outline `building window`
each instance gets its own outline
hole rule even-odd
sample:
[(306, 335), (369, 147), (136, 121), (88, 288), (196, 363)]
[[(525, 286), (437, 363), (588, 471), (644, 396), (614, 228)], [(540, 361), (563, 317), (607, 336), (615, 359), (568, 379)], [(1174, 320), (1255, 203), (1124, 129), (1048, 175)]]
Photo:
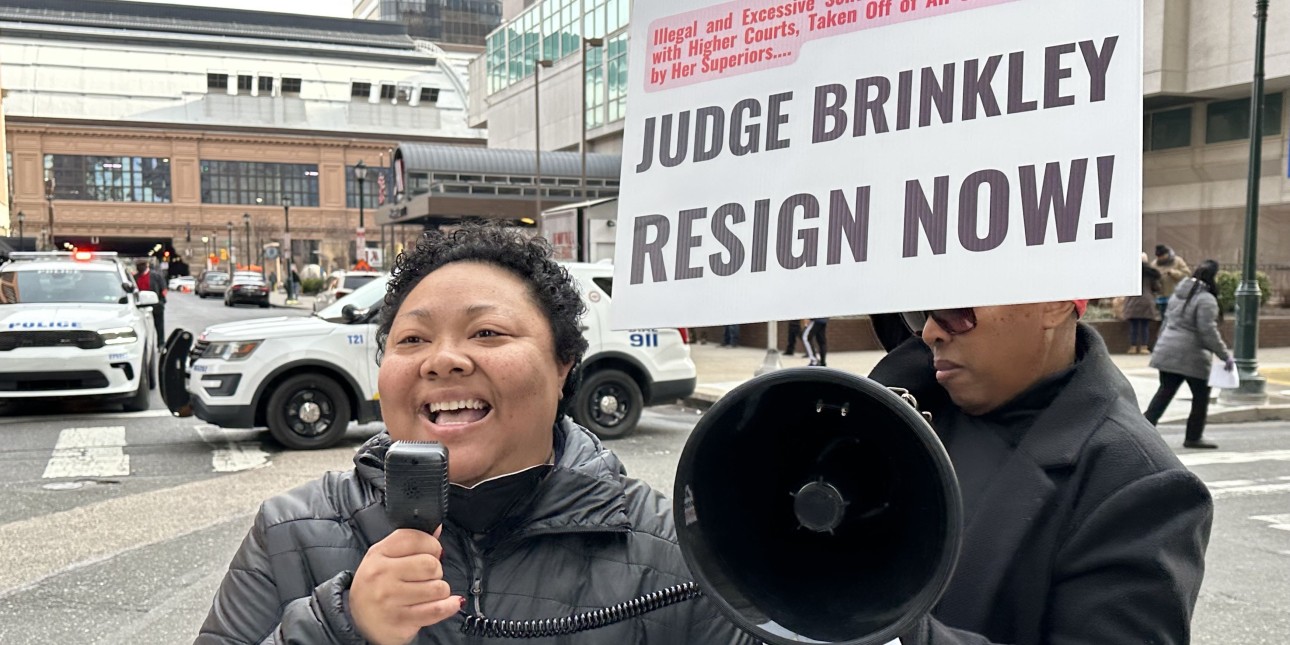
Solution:
[(420, 89), (420, 94), (419, 103), (438, 103), (440, 90), (438, 88), (424, 87)]
[(227, 91), (228, 87), (228, 74), (214, 73), (208, 73), (208, 90), (214, 90)]
[[(387, 168), (377, 168), (368, 166), (368, 178), (363, 185), (363, 200), (365, 209), (374, 209), (385, 205), (393, 201), (393, 184), (391, 170)], [(354, 175), (355, 166), (346, 166), (346, 182), (347, 208), (358, 209), (358, 183)]]
[(351, 89), (351, 97), (357, 98), (370, 99), (372, 84), (365, 82), (353, 82)]
[(258, 85), (259, 93), (263, 95), (271, 95), (274, 87), (274, 77), (259, 76), (258, 79)]
[(238, 93), (248, 93), (252, 90), (253, 82), (253, 77), (250, 75), (238, 75)]
[(302, 82), (300, 78), (288, 78), (284, 77), (281, 82), (281, 92), (284, 94), (300, 94)]
[[(1206, 144), (1245, 139), (1249, 137), (1250, 119), (1250, 99), (1239, 99), (1228, 101), (1215, 102), (1207, 105), (1206, 123)], [(1272, 93), (1264, 95), (1264, 108), (1263, 135), (1268, 136), (1281, 134), (1282, 113), (1282, 93)]]
[(595, 129), (605, 124), (605, 105), (606, 99), (604, 75), (605, 71), (603, 47), (588, 48), (587, 55), (586, 100), (587, 100), (586, 129)]
[(283, 197), (289, 197), (293, 206), (315, 207), (319, 205), (318, 166), (313, 164), (296, 164), (202, 160), (201, 165), (201, 179), (202, 203), (213, 204), (264, 205), (268, 206), (281, 205)]
[(1191, 107), (1182, 108), (1144, 114), (1144, 151), (1163, 150), (1191, 146), (1191, 138), (1192, 116), (1193, 112)]
[(167, 203), (171, 201), (170, 163), (168, 158), (120, 157), (57, 155), (44, 156), (45, 172), (56, 180), (54, 199), (117, 202)]
[[(615, 83), (625, 87), (626, 30), (630, 19), (630, 0), (534, 0), (523, 13), (487, 36), (485, 47), (487, 93), (496, 93), (532, 75), (534, 61), (543, 58), (555, 61), (577, 54), (582, 47), (583, 38), (603, 38), (611, 42), (619, 41), (623, 48), (619, 57), (624, 67), (603, 70), (594, 75), (607, 79), (609, 91), (604, 104), (610, 121), (620, 120), (625, 104), (625, 97), (614, 97)], [(588, 80), (588, 90), (593, 90), (595, 81)], [(585, 14), (579, 15), (579, 7), (585, 7)], [(612, 60), (614, 51), (605, 55)], [(589, 115), (589, 123), (596, 121)]]
[(392, 84), (382, 84), (380, 88), (380, 99), (385, 100), (393, 100), (396, 96), (396, 86)]
[(606, 46), (607, 70), (607, 101), (608, 107), (607, 124), (624, 119), (628, 85), (628, 38), (626, 33), (622, 33), (609, 40)]

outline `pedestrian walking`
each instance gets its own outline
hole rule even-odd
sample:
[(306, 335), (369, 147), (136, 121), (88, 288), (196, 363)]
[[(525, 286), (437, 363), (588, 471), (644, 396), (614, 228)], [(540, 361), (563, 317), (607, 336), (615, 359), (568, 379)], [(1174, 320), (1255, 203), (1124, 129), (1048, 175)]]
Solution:
[(1156, 302), (1162, 322), (1167, 313), (1167, 304), (1177, 285), (1191, 273), (1191, 269), (1183, 259), (1175, 253), (1173, 249), (1163, 244), (1158, 244), (1155, 248), (1155, 260), (1153, 267), (1161, 273), (1161, 289), (1157, 296)]
[(157, 294), (159, 302), (151, 307), (154, 324), (159, 344), (165, 342), (164, 322), (167, 287), (164, 275), (152, 271), (149, 263), (145, 260), (141, 260), (136, 263), (136, 271), (135, 280), (139, 291), (152, 291)]
[(1160, 272), (1153, 266), (1144, 251), (1141, 256), (1141, 282), (1139, 294), (1125, 298), (1122, 317), (1128, 322), (1130, 343), (1128, 354), (1144, 354), (1151, 352), (1150, 322), (1160, 320), (1160, 315), (1156, 302), (1156, 296), (1161, 290)]
[(787, 343), (786, 349), (783, 351), (783, 355), (790, 356), (794, 356), (797, 341), (802, 332), (803, 327), (802, 320), (798, 319), (788, 320)]
[(1186, 382), (1192, 393), (1191, 410), (1187, 419), (1184, 448), (1215, 449), (1217, 445), (1202, 439), (1210, 396), (1209, 376), (1213, 356), (1221, 357), (1228, 371), (1234, 370), (1234, 360), (1219, 333), (1218, 324), (1222, 318), (1216, 295), (1215, 277), (1219, 266), (1214, 260), (1204, 260), (1190, 277), (1180, 282), (1169, 300), (1165, 321), (1150, 362), (1151, 366), (1159, 370), (1160, 386), (1144, 414), (1149, 422), (1156, 424), (1182, 384)]
[(826, 360), (827, 354), (827, 330), (828, 318), (814, 318), (808, 322), (802, 334), (803, 343), (807, 353), (811, 366), (827, 366)]
[(722, 347), (737, 347), (739, 343), (740, 330), (738, 325), (724, 325)]

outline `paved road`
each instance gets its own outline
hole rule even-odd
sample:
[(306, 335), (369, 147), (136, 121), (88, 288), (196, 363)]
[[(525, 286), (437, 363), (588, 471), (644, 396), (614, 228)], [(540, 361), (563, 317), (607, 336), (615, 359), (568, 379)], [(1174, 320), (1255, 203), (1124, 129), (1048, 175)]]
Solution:
[[(111, 406), (61, 406), (13, 411), (0, 418), (0, 545), (0, 639), (0, 643), (164, 644), (190, 642), (207, 610), (212, 595), (262, 498), (312, 479), (325, 470), (348, 468), (355, 448), (380, 426), (353, 427), (341, 445), (319, 452), (284, 452), (258, 431), (224, 430), (166, 414), (157, 400), (153, 412), (126, 414)], [(1194, 643), (1285, 643), (1290, 625), (1283, 601), (1290, 593), (1290, 423), (1217, 426), (1206, 432), (1224, 447), (1219, 453), (1186, 453), (1184, 459), (1214, 490), (1217, 512), (1205, 584), (1196, 617)], [(633, 474), (670, 493), (676, 460), (699, 415), (691, 409), (670, 406), (648, 410), (636, 435), (611, 443)], [(177, 295), (167, 312), (168, 324), (181, 325), (306, 312), (225, 308), (218, 302)], [(1170, 445), (1181, 444), (1180, 429), (1164, 429)], [(92, 454), (96, 472), (85, 471), (81, 454)]]

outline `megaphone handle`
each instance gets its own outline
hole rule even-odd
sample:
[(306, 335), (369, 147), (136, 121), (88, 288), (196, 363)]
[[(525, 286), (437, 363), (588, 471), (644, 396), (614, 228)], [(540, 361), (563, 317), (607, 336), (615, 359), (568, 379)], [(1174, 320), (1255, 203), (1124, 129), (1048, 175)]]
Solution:
[(633, 618), (702, 595), (696, 582), (677, 585), (608, 607), (561, 618), (517, 621), (480, 617), (461, 611), (465, 619), (461, 631), (464, 635), (494, 638), (533, 638), (561, 636), (599, 628)]
[(888, 389), (898, 396), (916, 410), (926, 421), (930, 426), (933, 422), (933, 418), (930, 412), (920, 410), (918, 402), (915, 396), (908, 389), (897, 387), (888, 387)]

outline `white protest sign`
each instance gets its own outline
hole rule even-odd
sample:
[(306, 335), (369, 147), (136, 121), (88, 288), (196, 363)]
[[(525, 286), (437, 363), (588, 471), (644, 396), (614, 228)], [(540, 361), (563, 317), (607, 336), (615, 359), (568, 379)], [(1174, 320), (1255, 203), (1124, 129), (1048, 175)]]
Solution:
[(691, 326), (1122, 295), (1140, 288), (1142, 6), (1139, 0), (742, 0), (716, 4), (692, 0), (636, 2), (631, 31), (628, 118), (625, 129), (612, 327)]

